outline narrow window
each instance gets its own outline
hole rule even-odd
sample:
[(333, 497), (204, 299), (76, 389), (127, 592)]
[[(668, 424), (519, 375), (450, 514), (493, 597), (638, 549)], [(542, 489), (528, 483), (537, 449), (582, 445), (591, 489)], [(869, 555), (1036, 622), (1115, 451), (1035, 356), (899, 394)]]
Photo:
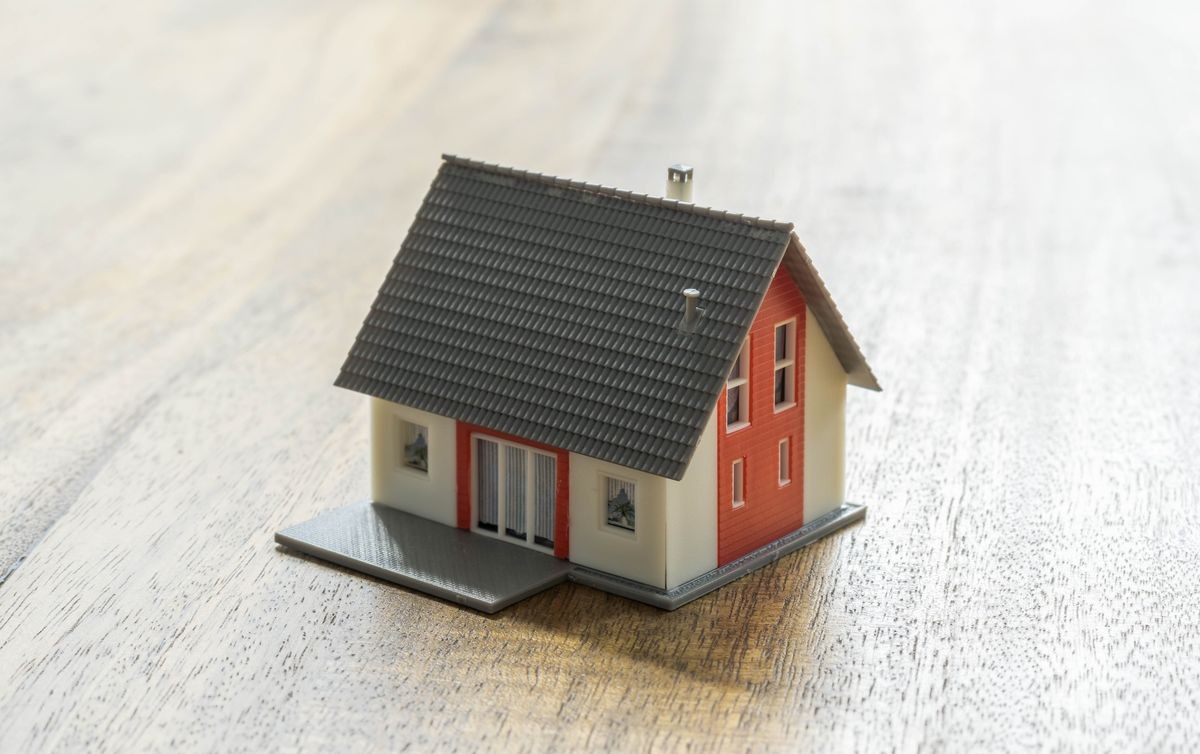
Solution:
[(775, 326), (774, 381), (774, 401), (776, 412), (795, 405), (795, 319)]
[(412, 422), (400, 420), (400, 437), (402, 449), (400, 461), (402, 466), (424, 473), (428, 473), (428, 429), (424, 426)]
[(606, 523), (610, 526), (632, 532), (636, 529), (636, 489), (634, 483), (610, 477), (604, 477), (607, 504), (606, 515)]
[(739, 353), (731, 370), (727, 383), (727, 404), (726, 421), (727, 431), (732, 431), (747, 426), (749, 422), (748, 340)]
[(742, 507), (745, 503), (745, 498), (744, 459), (733, 460), (732, 471), (732, 504), (734, 508)]
[(784, 486), (790, 483), (791, 477), (790, 438), (785, 438), (779, 441), (779, 486)]

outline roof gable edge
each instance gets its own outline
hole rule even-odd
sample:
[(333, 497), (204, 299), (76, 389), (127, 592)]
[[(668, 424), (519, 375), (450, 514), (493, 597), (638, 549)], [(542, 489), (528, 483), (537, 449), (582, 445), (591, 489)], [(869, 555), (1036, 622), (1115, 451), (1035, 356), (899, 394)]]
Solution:
[(847, 374), (849, 384), (874, 391), (882, 391), (879, 383), (825, 284), (797, 236), (793, 231), (790, 236), (782, 264), (792, 276), (843, 368)]

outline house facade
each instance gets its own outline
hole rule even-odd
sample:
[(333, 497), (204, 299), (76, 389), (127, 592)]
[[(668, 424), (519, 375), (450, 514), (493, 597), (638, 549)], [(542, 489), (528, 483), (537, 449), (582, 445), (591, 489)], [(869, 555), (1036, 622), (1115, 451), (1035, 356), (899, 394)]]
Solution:
[(728, 563), (793, 531), (844, 503), (844, 411), (848, 378), (790, 274), (782, 267), (774, 276), (682, 480), (674, 480), (557, 448), (504, 432), (438, 415), (377, 398), (370, 399), (372, 499), (431, 520), (531, 548), (599, 570), (667, 590)]
[(377, 503), (667, 591), (753, 552), (844, 504), (844, 410), (847, 386), (879, 387), (790, 226), (447, 156), (338, 379), (338, 385), (370, 395), (372, 499)]

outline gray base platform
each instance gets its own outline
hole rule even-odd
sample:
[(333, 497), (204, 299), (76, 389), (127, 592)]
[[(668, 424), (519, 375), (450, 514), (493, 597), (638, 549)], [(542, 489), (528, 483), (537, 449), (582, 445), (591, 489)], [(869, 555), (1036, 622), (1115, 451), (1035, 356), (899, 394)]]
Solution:
[(364, 573), (480, 610), (491, 614), (567, 579), (671, 611), (865, 516), (865, 505), (846, 504), (799, 529), (724, 566), (668, 591), (567, 562), (518, 545), (440, 524), (384, 506), (366, 502), (345, 506), (276, 533), (276, 542), (291, 548)]
[(815, 519), (801, 528), (745, 555), (738, 559), (693, 579), (672, 590), (663, 590), (575, 564), (569, 578), (573, 581), (668, 610), (673, 610), (811, 543), (833, 532), (865, 517), (866, 505), (845, 504), (839, 508)]

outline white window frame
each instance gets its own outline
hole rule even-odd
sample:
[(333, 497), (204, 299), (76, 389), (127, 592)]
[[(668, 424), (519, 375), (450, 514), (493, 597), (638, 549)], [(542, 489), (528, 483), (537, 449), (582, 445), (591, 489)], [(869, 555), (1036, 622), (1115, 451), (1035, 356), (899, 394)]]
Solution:
[[(602, 471), (599, 474), (601, 495), (600, 514), (600, 526), (601, 530), (613, 535), (636, 539), (639, 531), (637, 510), (639, 497), (639, 486), (637, 481)], [(632, 486), (633, 492), (632, 502), (635, 514), (634, 528), (633, 530), (608, 522), (608, 498), (607, 489), (609, 480)]]
[[(750, 383), (749, 376), (750, 360), (749, 356), (750, 346), (750, 339), (748, 335), (735, 361), (735, 367), (739, 376), (727, 379), (726, 390), (726, 409), (725, 414), (726, 432), (731, 433), (750, 426)], [(740, 399), (738, 403), (739, 412), (737, 421), (731, 424), (728, 420), (728, 410), (730, 395), (734, 389), (740, 390)], [(731, 373), (735, 370), (731, 369)]]
[[(775, 324), (771, 346), (774, 363), (771, 390), (774, 411), (778, 413), (794, 407), (796, 403), (795, 395), (796, 379), (796, 317)], [(775, 391), (780, 371), (784, 371), (785, 387), (784, 402), (777, 402)], [(779, 358), (777, 350), (779, 328), (785, 328), (785, 341), (786, 351), (783, 358)]]
[(745, 459), (739, 458), (732, 461), (731, 474), (731, 501), (733, 509), (739, 509), (744, 507), (746, 503), (745, 496), (746, 481), (745, 476), (746, 465), (745, 464)]
[[(519, 443), (509, 442), (485, 433), (472, 433), (470, 437), (471, 461), (470, 495), (471, 503), (471, 531), (507, 542), (526, 546), (542, 552), (553, 553), (555, 548), (536, 542), (535, 475), (534, 454), (555, 458), (555, 474), (560, 473), (557, 455)], [(482, 439), (496, 444), (498, 449), (497, 460), (497, 489), (500, 496), (497, 502), (497, 530), (493, 532), (479, 526), (478, 493), (478, 461), (476, 457), (476, 439)], [(524, 541), (507, 534), (507, 506), (505, 498), (507, 487), (507, 464), (504, 460), (506, 446), (525, 450), (525, 516), (526, 528)], [(554, 506), (558, 506), (556, 478)]]
[[(424, 423), (413, 420), (402, 415), (395, 415), (395, 451), (393, 455), (395, 468), (399, 471), (424, 479), (428, 479), (433, 460), (430, 453), (430, 441), (431, 435), (430, 428)], [(405, 457), (405, 448), (408, 443), (409, 427), (415, 427), (424, 430), (426, 442), (426, 468), (423, 470), (408, 463)]]
[(792, 481), (791, 437), (784, 437), (779, 442), (777, 455), (779, 466), (779, 473), (778, 480), (780, 488), (790, 485)]

